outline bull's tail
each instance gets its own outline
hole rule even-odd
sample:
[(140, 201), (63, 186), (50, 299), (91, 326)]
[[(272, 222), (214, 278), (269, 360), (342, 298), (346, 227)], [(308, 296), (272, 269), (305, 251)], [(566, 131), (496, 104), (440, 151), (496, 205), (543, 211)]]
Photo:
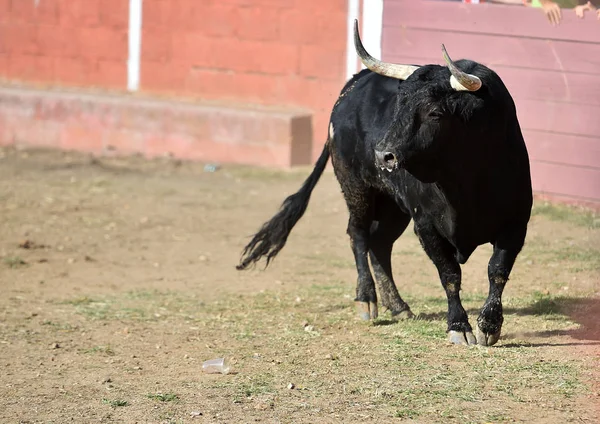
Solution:
[(262, 257), (266, 257), (266, 267), (284, 246), (290, 233), (295, 225), (303, 215), (308, 205), (311, 194), (325, 168), (330, 155), (328, 143), (326, 143), (322, 152), (316, 163), (312, 172), (303, 184), (299, 191), (287, 197), (282, 204), (278, 213), (270, 220), (265, 223), (243, 250), (240, 264), (235, 267), (239, 270), (244, 270), (250, 265), (259, 261)]

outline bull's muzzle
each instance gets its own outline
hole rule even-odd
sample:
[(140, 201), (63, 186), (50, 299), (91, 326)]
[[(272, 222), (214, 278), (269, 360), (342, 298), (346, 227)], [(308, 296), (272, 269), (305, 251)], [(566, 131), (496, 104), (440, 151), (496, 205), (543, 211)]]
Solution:
[(376, 165), (382, 170), (386, 170), (391, 172), (398, 167), (398, 160), (395, 154), (388, 152), (381, 151), (375, 150)]

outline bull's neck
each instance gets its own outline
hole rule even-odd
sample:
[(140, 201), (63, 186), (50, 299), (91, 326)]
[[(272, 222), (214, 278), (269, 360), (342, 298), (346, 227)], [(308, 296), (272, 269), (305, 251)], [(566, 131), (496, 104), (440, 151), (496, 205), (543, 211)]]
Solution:
[(479, 171), (478, 163), (473, 166), (462, 166), (451, 169), (444, 169), (435, 183), (437, 189), (442, 193), (449, 203), (454, 209), (462, 209), (467, 204), (472, 204), (483, 194), (476, 189), (482, 183), (481, 179), (486, 177)]

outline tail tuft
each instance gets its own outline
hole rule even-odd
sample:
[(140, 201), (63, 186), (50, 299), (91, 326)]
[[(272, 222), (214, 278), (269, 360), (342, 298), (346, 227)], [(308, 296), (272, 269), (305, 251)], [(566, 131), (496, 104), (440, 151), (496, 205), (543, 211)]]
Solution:
[(242, 255), (242, 261), (235, 267), (239, 270), (244, 270), (250, 265), (259, 261), (262, 257), (266, 257), (266, 267), (270, 262), (279, 252), (283, 248), (292, 229), (305, 212), (308, 202), (305, 203), (301, 191), (287, 198), (283, 203), (279, 211), (270, 221), (266, 222), (254, 236), (250, 242), (244, 249)]
[(327, 163), (329, 156), (329, 151), (327, 142), (310, 176), (306, 179), (299, 191), (292, 195), (286, 198), (277, 214), (263, 225), (244, 249), (242, 253), (240, 264), (236, 266), (236, 270), (245, 270), (251, 265), (257, 263), (261, 258), (266, 257), (266, 266), (270, 265), (269, 264), (285, 245), (288, 237), (296, 223), (298, 222), (305, 212), (309, 202), (311, 194), (319, 179)]

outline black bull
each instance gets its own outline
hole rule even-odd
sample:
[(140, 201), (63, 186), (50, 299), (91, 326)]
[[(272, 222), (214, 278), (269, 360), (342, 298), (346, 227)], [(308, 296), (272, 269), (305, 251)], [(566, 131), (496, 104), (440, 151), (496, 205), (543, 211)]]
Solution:
[[(503, 320), (501, 296), (516, 258), (524, 243), (532, 205), (532, 193), (528, 155), (512, 98), (497, 73), (480, 64), (466, 59), (453, 63), (443, 48), (447, 66), (432, 65), (416, 66), (390, 64), (375, 60), (364, 50), (355, 24), (355, 44), (358, 54), (367, 68), (354, 76), (344, 87), (332, 111), (327, 142), (312, 172), (298, 192), (288, 197), (277, 214), (261, 228), (246, 247), (238, 269), (244, 269), (264, 256), (268, 264), (283, 247), (293, 227), (305, 212), (312, 191), (320, 177), (330, 156), (349, 211), (348, 231), (358, 273), (356, 300), (362, 319), (376, 318), (378, 313), (375, 283), (369, 265), (369, 256), (383, 306), (389, 309), (395, 319), (410, 318), (413, 314), (398, 292), (392, 275), (391, 262), (392, 246), (411, 222), (423, 248), (436, 267), (448, 301), (448, 337), (452, 343), (492, 345), (499, 339)], [(490, 242), (494, 249), (488, 265), (489, 294), (477, 320), (475, 336), (460, 299), (461, 267), (477, 247)]]

